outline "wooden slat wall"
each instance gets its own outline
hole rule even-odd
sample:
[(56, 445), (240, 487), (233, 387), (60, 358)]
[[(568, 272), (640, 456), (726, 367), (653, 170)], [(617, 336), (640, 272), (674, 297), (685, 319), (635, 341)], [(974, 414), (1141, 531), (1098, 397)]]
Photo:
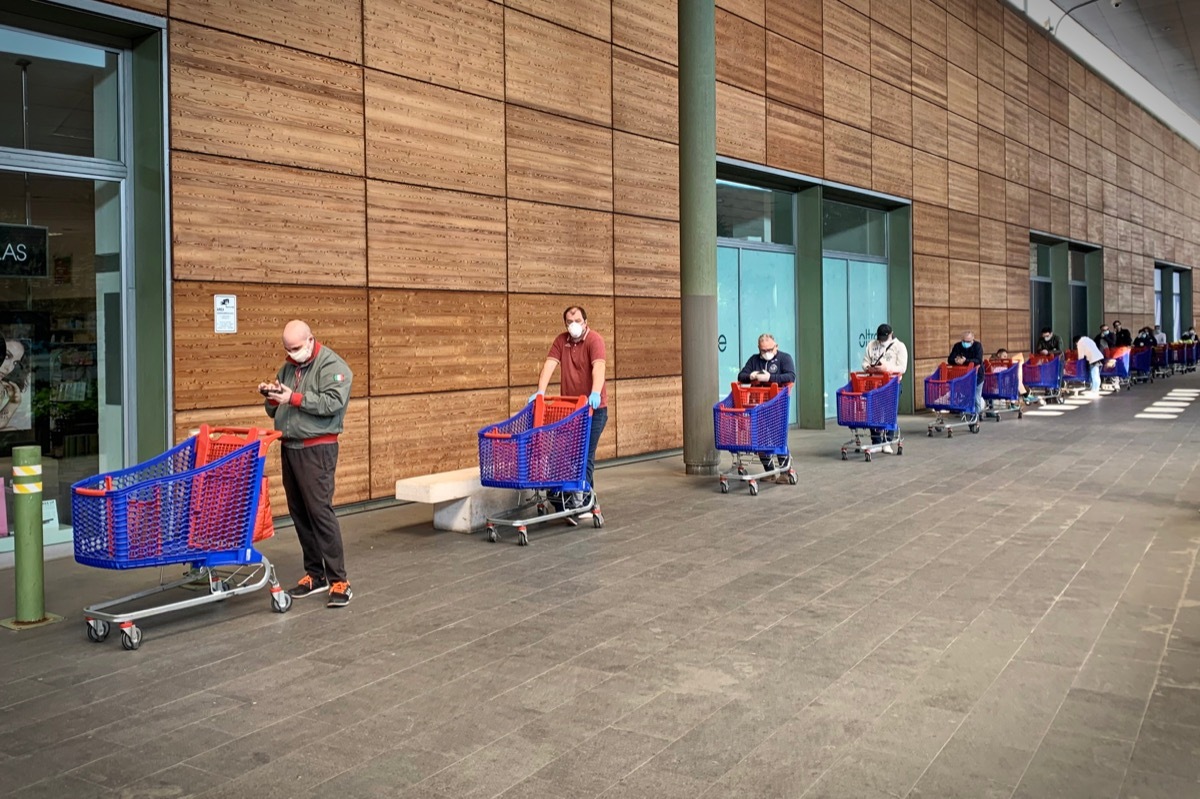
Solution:
[[(675, 0), (330, 0), (255, 1), (175, 0), (170, 4), (172, 176), (177, 429), (208, 421), (259, 419), (253, 385), (278, 368), (282, 325), (299, 315), (350, 361), (357, 375), (339, 479), (339, 502), (391, 495), (393, 479), (475, 461), (475, 429), (514, 410), (527, 398), (567, 304), (582, 303), (609, 346), (610, 426), (601, 443), (601, 457), (635, 454), (680, 444), (678, 144)], [(719, 154), (914, 200), (915, 369), (928, 372), (965, 325), (976, 329), (987, 347), (1028, 348), (1028, 233), (1031, 228), (1105, 247), (1105, 313), (1136, 327), (1152, 316), (1154, 259), (1200, 265), (1200, 154), (998, 0), (717, 0)], [(212, 294), (239, 295), (239, 334), (212, 334)], [(122, 0), (127, 6), (164, 14), (166, 0)]]

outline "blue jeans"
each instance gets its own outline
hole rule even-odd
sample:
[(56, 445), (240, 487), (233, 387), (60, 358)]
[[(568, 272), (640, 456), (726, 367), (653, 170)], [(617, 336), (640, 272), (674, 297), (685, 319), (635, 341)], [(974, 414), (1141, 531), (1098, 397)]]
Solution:
[(984, 401), (982, 396), (984, 387), (984, 383), (981, 381), (977, 383), (975, 393), (975, 403), (976, 413), (982, 413), (984, 406)]
[(595, 460), (595, 455), (599, 439), (607, 423), (607, 407), (593, 409), (590, 437), (587, 456), (586, 477), (588, 483), (595, 491), (593, 479)]
[(1093, 392), (1099, 392), (1101, 383), (1100, 373), (1101, 369), (1101, 361), (1090, 365), (1089, 381), (1090, 383), (1090, 390)]

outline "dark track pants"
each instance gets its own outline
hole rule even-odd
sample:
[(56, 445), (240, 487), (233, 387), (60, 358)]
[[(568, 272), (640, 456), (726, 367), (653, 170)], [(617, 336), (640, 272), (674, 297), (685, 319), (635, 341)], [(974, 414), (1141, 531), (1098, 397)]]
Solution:
[(335, 472), (338, 456), (338, 443), (299, 448), (282, 447), (282, 477), (289, 511), (302, 549), (305, 571), (315, 579), (325, 578), (329, 583), (346, 580), (341, 532), (339, 523), (332, 506), (335, 484)]

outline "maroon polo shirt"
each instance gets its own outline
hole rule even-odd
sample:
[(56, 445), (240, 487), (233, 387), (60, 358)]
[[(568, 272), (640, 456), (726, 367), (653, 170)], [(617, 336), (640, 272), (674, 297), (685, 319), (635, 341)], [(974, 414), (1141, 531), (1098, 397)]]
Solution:
[[(568, 333), (564, 332), (555, 338), (546, 357), (559, 362), (561, 370), (560, 389), (563, 396), (588, 396), (592, 390), (592, 365), (598, 361), (606, 361), (606, 351), (603, 339), (597, 332), (588, 329), (580, 342), (572, 342)], [(606, 380), (601, 390), (600, 408), (607, 408)]]

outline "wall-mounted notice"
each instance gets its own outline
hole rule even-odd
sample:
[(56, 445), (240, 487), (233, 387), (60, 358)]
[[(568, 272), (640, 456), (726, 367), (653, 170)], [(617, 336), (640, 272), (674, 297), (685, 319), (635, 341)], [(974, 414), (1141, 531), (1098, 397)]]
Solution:
[(214, 332), (218, 334), (231, 334), (237, 332), (237, 295), (214, 294)]

